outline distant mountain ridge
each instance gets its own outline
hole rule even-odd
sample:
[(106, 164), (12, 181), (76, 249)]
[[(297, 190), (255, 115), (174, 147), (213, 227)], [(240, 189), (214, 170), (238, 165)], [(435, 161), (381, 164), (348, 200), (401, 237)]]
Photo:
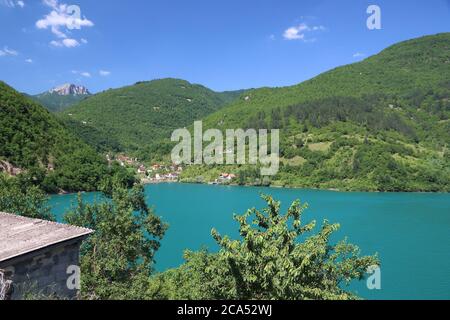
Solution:
[(91, 94), (87, 88), (83, 86), (71, 84), (64, 84), (62, 85), (54, 88), (48, 91), (51, 94), (55, 93), (59, 95), (65, 96), (70, 95), (89, 95)]
[(91, 96), (90, 91), (84, 86), (67, 83), (53, 88), (47, 91), (37, 95), (31, 96), (30, 97), (37, 102), (45, 106), (49, 111), (54, 112), (60, 112), (87, 98)]

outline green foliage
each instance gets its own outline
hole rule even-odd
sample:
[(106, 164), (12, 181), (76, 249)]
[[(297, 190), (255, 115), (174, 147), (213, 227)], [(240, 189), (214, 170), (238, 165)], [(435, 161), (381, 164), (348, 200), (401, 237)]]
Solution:
[(46, 194), (42, 190), (35, 186), (25, 183), (22, 180), (10, 178), (0, 174), (0, 212), (14, 213), (15, 214), (27, 217), (48, 220), (54, 220), (54, 218), (50, 211), (50, 209), (47, 204), (48, 198)]
[(114, 186), (110, 201), (102, 204), (84, 205), (80, 195), (76, 210), (66, 215), (65, 220), (70, 224), (93, 229), (96, 233), (83, 243), (81, 253), (82, 287), (84, 298), (91, 299), (145, 299), (150, 288), (148, 279), (153, 269), (155, 251), (159, 249), (161, 240), (166, 232), (167, 226), (147, 206), (145, 202), (143, 187), (139, 185), (130, 190)]
[(30, 96), (30, 98), (41, 104), (46, 107), (49, 111), (54, 112), (60, 112), (76, 104), (90, 96), (89, 94), (83, 95), (61, 95), (57, 93), (51, 93), (47, 92), (38, 95)]
[(91, 148), (77, 138), (68, 130), (52, 115), (41, 106), (20, 94), (4, 83), (0, 81), (0, 160), (5, 160), (17, 167), (25, 170), (26, 174), (34, 184), (40, 186), (47, 192), (56, 192), (63, 190), (70, 192), (83, 191), (95, 191), (99, 183), (109, 172), (106, 161)]
[(67, 128), (76, 134), (78, 138), (87, 143), (93, 147), (99, 152), (104, 153), (115, 152), (119, 152), (126, 149), (118, 142), (111, 136), (102, 134), (102, 132), (98, 130), (94, 127), (89, 125), (81, 125), (80, 122), (70, 118), (65, 118), (64, 122)]
[(205, 251), (185, 253), (186, 263), (177, 269), (170, 270), (153, 278), (153, 289), (157, 297), (168, 299), (201, 299), (310, 300), (345, 300), (358, 298), (353, 294), (343, 288), (353, 281), (364, 279), (368, 267), (380, 264), (376, 256), (360, 257), (360, 249), (344, 240), (333, 246), (330, 241), (331, 236), (339, 229), (339, 225), (325, 222), (318, 233), (308, 236), (315, 228), (316, 223), (303, 224), (302, 214), (306, 206), (301, 206), (299, 201), (294, 202), (286, 214), (280, 214), (280, 203), (275, 201), (270, 196), (265, 196), (268, 207), (262, 211), (252, 209), (242, 216), (235, 216), (235, 220), (239, 222), (241, 240), (232, 240), (227, 237), (222, 237), (213, 229), (212, 234), (222, 250), (217, 254), (210, 254)]
[(110, 197), (112, 197), (114, 190), (118, 188), (127, 189), (131, 189), (137, 182), (134, 172), (131, 172), (125, 168), (120, 166), (117, 162), (114, 162), (109, 169), (109, 174), (105, 175), (105, 177), (101, 180), (99, 185), (98, 190)]
[(106, 91), (91, 97), (64, 111), (62, 118), (74, 132), (78, 134), (84, 141), (100, 150), (118, 150), (130, 153), (138, 151), (141, 158), (152, 159), (161, 155), (162, 151), (154, 152), (165, 145), (164, 139), (169, 141), (173, 130), (187, 126), (193, 122), (217, 110), (240, 95), (242, 91), (232, 92), (216, 93), (202, 86), (191, 84), (186, 81), (174, 79), (163, 79), (147, 82), (139, 82), (132, 86)]
[(152, 299), (161, 300), (211, 300), (222, 298), (215, 294), (214, 285), (218, 286), (222, 284), (226, 284), (227, 279), (221, 279), (210, 271), (213, 266), (217, 265), (217, 255), (209, 253), (206, 249), (197, 252), (187, 251), (183, 254), (186, 262), (179, 267), (150, 277), (150, 286), (148, 294)]

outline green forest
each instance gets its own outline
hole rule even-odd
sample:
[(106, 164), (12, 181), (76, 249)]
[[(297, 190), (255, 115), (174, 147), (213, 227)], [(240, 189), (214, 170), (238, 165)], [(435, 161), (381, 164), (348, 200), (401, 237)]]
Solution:
[(35, 102), (19, 93), (4, 83), (0, 81), (0, 161), (5, 161), (21, 171), (16, 178), (9, 178), (19, 180), (24, 189), (29, 185), (35, 185), (49, 193), (87, 191), (93, 191), (98, 190), (98, 186), (117, 175), (121, 175), (122, 168), (114, 167), (108, 167), (106, 160), (92, 148), (83, 142), (43, 107)]
[(89, 94), (81, 95), (62, 95), (55, 93), (46, 92), (41, 94), (30, 96), (30, 98), (41, 104), (45, 107), (52, 112), (60, 112), (91, 96)]

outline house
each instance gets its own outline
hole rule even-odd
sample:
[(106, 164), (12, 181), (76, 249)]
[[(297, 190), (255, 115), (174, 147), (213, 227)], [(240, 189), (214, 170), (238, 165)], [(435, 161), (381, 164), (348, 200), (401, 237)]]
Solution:
[(155, 171), (156, 171), (160, 170), (161, 166), (157, 164), (155, 164), (152, 166), (152, 170)]
[(234, 174), (222, 173), (219, 177), (219, 181), (230, 181), (236, 178), (236, 175)]
[(79, 252), (82, 241), (94, 232), (93, 230), (52, 222), (4, 213), (0, 213), (0, 271), (0, 275), (7, 278), (12, 283), (11, 288), (7, 296), (12, 299), (21, 299), (25, 293), (36, 292), (46, 295), (55, 295), (60, 298), (69, 299), (76, 299), (79, 289), (77, 285), (79, 278)]
[(179, 176), (178, 174), (174, 173), (170, 173), (166, 175), (165, 178), (170, 181), (174, 181), (178, 180)]
[(147, 170), (145, 166), (144, 165), (140, 165), (137, 172), (140, 174), (146, 174)]

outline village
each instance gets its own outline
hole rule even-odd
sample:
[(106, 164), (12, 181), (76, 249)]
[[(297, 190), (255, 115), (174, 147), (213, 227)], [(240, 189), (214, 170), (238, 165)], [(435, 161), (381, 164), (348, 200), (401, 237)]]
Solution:
[(106, 157), (109, 163), (111, 163), (114, 161), (118, 162), (122, 167), (126, 167), (135, 170), (135, 174), (139, 177), (142, 183), (151, 183), (174, 182), (178, 182), (180, 175), (184, 167), (176, 165), (154, 164), (148, 167), (137, 159), (126, 155), (121, 154), (114, 157), (108, 154)]
[[(165, 164), (157, 163), (147, 166), (137, 159), (123, 154), (112, 156), (108, 154), (106, 158), (109, 164), (115, 161), (123, 167), (126, 167), (134, 170), (136, 175), (139, 177), (141, 182), (145, 184), (159, 183), (178, 182), (180, 181), (180, 177), (184, 169), (184, 166), (173, 164)], [(228, 173), (221, 173), (211, 184), (215, 185), (230, 184), (238, 177), (234, 174)]]
[[(157, 163), (147, 166), (137, 159), (123, 154), (121, 154), (114, 156), (107, 153), (106, 158), (110, 166), (113, 162), (117, 162), (121, 166), (133, 171), (139, 178), (141, 182), (145, 184), (175, 182), (180, 182), (180, 177), (184, 169), (184, 166), (173, 164), (165, 164)], [(237, 175), (230, 173), (222, 173), (214, 180), (208, 184), (215, 185), (230, 184), (237, 179)], [(11, 176), (16, 176), (24, 172), (19, 168), (17, 168), (5, 161), (0, 161), (0, 172), (3, 172)], [(50, 172), (54, 170), (54, 164), (49, 164), (47, 168)]]

